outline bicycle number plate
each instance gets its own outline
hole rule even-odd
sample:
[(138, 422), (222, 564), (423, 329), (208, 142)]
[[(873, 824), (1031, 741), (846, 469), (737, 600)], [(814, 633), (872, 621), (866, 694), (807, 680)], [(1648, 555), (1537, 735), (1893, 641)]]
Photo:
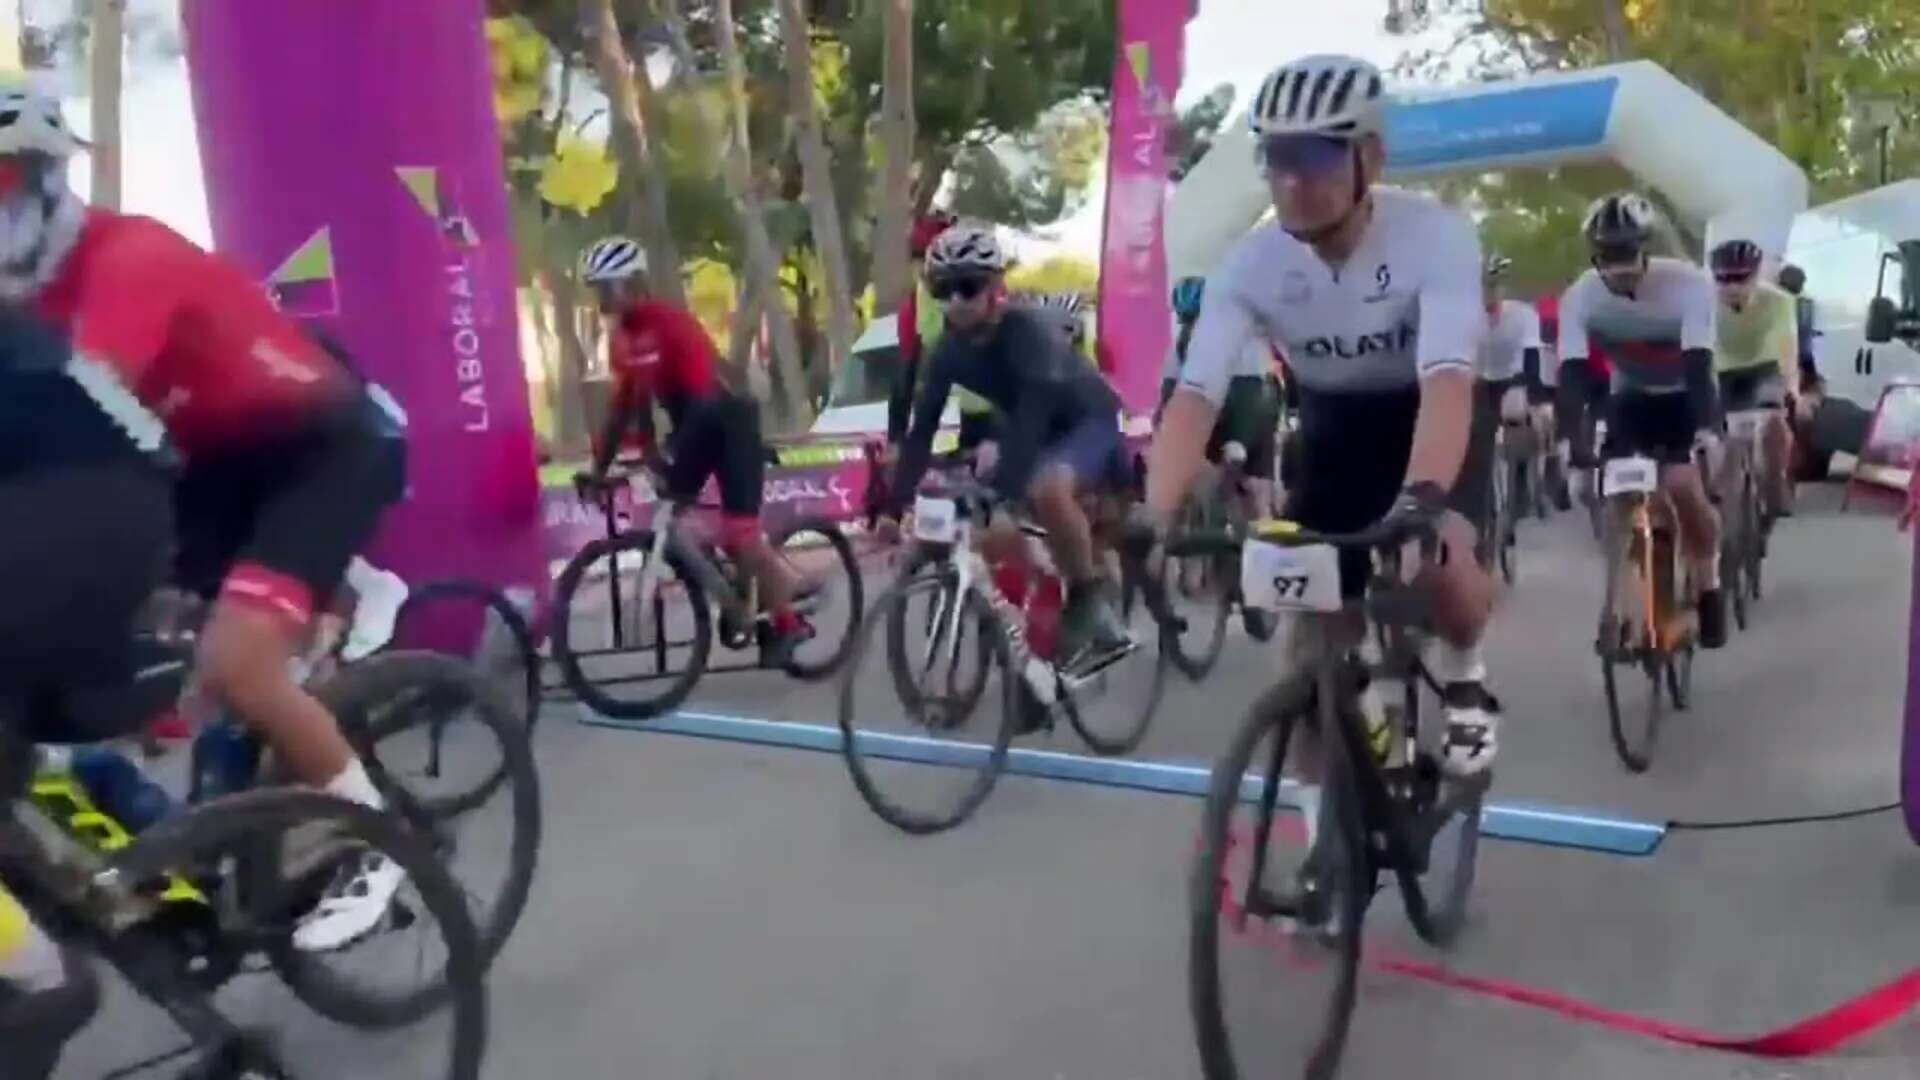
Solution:
[(1729, 432), (1736, 438), (1752, 441), (1757, 437), (1768, 417), (1768, 412), (1764, 410), (1743, 410), (1728, 413)]
[(1609, 497), (1624, 494), (1653, 492), (1658, 486), (1658, 466), (1653, 460), (1643, 457), (1627, 457), (1608, 461), (1605, 466), (1602, 488), (1603, 494)]
[(932, 543), (953, 543), (956, 531), (956, 503), (951, 499), (921, 496), (916, 499), (914, 515), (914, 535), (919, 540)]
[(1331, 612), (1342, 608), (1338, 550), (1330, 545), (1284, 546), (1249, 540), (1242, 549), (1242, 594), (1245, 605), (1256, 609)]

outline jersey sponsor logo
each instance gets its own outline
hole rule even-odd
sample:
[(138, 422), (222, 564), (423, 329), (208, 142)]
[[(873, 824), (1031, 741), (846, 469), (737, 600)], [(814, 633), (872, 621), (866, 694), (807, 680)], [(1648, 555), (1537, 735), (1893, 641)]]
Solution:
[(307, 384), (318, 382), (322, 377), (320, 372), (310, 365), (288, 354), (268, 338), (260, 338), (255, 340), (249, 351), (250, 355), (260, 363), (273, 377)]
[(1377, 268), (1374, 276), (1375, 286), (1375, 293), (1364, 298), (1365, 303), (1375, 303), (1387, 299), (1392, 282), (1392, 274), (1388, 264), (1382, 263)]
[(159, 416), (145, 406), (123, 382), (112, 367), (82, 354), (75, 354), (70, 360), (66, 369), (68, 375), (101, 409), (106, 416), (129, 437), (136, 447), (148, 453), (158, 453), (166, 442), (166, 428)]
[(1417, 329), (1411, 324), (1403, 323), (1395, 329), (1348, 338), (1344, 335), (1325, 336), (1309, 339), (1301, 350), (1310, 358), (1328, 358), (1357, 359), (1380, 353), (1406, 352), (1412, 349), (1417, 339)]

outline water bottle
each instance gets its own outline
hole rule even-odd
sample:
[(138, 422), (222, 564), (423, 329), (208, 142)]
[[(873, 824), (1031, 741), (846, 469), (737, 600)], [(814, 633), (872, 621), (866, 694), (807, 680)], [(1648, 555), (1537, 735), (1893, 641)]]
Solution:
[(137, 834), (168, 816), (172, 809), (172, 801), (164, 789), (147, 777), (135, 763), (118, 751), (105, 747), (90, 747), (75, 752), (72, 759), (72, 772), (101, 811), (117, 821), (129, 832)]
[(255, 781), (262, 749), (261, 743), (252, 732), (228, 719), (222, 718), (206, 726), (195, 740), (191, 754), (191, 774), (189, 800), (195, 803), (251, 789)]

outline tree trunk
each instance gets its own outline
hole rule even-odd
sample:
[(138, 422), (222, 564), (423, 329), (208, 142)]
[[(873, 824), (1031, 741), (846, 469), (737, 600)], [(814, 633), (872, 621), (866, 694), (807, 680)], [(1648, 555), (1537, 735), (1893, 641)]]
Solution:
[(594, 418), (587, 417), (584, 383), (589, 366), (587, 350), (578, 333), (578, 313), (587, 298), (569, 273), (556, 273), (542, 276), (549, 289), (544, 290), (551, 299), (553, 337), (557, 338), (558, 354), (551, 391), (551, 401), (554, 424), (554, 454), (556, 458), (571, 458), (588, 450)]
[(912, 181), (916, 138), (913, 92), (913, 0), (883, 0), (884, 63), (881, 112), (878, 125), (883, 155), (873, 257), (874, 313), (877, 319), (895, 313), (903, 304), (911, 286), (908, 241), (913, 205)]
[(1610, 62), (1620, 62), (1632, 58), (1634, 52), (1629, 24), (1626, 19), (1622, 0), (1598, 0), (1602, 25), (1607, 46), (1607, 54)]
[[(771, 331), (775, 367), (779, 370), (777, 409), (785, 421), (797, 428), (806, 425), (813, 415), (805, 397), (797, 336), (787, 307), (780, 301), (779, 262), (766, 227), (764, 203), (752, 172), (747, 120), (745, 65), (739, 53), (731, 0), (716, 0), (713, 6), (716, 32), (725, 75), (727, 115), (724, 127), (728, 136), (715, 140), (727, 147), (724, 177), (728, 193), (737, 208), (745, 241), (748, 278), (766, 313)], [(663, 15), (676, 56), (689, 73), (698, 69), (681, 14), (671, 2), (666, 5)], [(715, 122), (703, 107), (700, 114), (710, 126)]]
[(121, 130), (125, 0), (91, 0), (91, 27), (92, 189), (92, 204), (109, 209), (119, 209), (122, 203)]
[(619, 161), (642, 195), (637, 221), (650, 257), (650, 280), (656, 295), (684, 305), (685, 295), (680, 273), (680, 261), (672, 233), (667, 201), (667, 180), (664, 164), (652, 150), (642, 94), (650, 95), (650, 86), (643, 88), (645, 74), (636, 65), (623, 42), (612, 0), (582, 0), (582, 11), (602, 87), (608, 97), (612, 115), (612, 143)]
[(736, 305), (729, 327), (729, 364), (738, 370), (747, 371), (751, 362), (755, 340), (761, 319), (761, 290), (757, 287), (751, 274), (743, 277), (737, 290)]
[(798, 130), (798, 151), (815, 246), (819, 259), (827, 308), (827, 372), (835, 371), (858, 333), (848, 278), (846, 246), (832, 180), (831, 166), (814, 89), (810, 34), (805, 0), (779, 0), (781, 31), (784, 48), (791, 106)]

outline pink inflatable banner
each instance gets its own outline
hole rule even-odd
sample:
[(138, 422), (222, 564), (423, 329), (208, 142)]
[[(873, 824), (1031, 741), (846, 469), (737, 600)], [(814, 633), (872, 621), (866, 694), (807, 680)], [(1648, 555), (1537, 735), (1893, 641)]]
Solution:
[(1118, 0), (1118, 55), (1112, 93), (1112, 115), (1100, 280), (1098, 339), (1112, 351), (1114, 366), (1112, 377), (1129, 414), (1151, 413), (1157, 397), (1159, 371), (1172, 344), (1163, 224), (1168, 182), (1167, 134), (1175, 120), (1174, 102), (1182, 77), (1185, 23), (1193, 5), (1165, 0)]
[(410, 477), (408, 499), (388, 515), (371, 557), (412, 581), (467, 577), (528, 597), (545, 589), (533, 433), (516, 326), (515, 263), (481, 0), (183, 0), (182, 15), (215, 246), (258, 275), (282, 307), (342, 340), (371, 379), (389, 390), (409, 415)]

